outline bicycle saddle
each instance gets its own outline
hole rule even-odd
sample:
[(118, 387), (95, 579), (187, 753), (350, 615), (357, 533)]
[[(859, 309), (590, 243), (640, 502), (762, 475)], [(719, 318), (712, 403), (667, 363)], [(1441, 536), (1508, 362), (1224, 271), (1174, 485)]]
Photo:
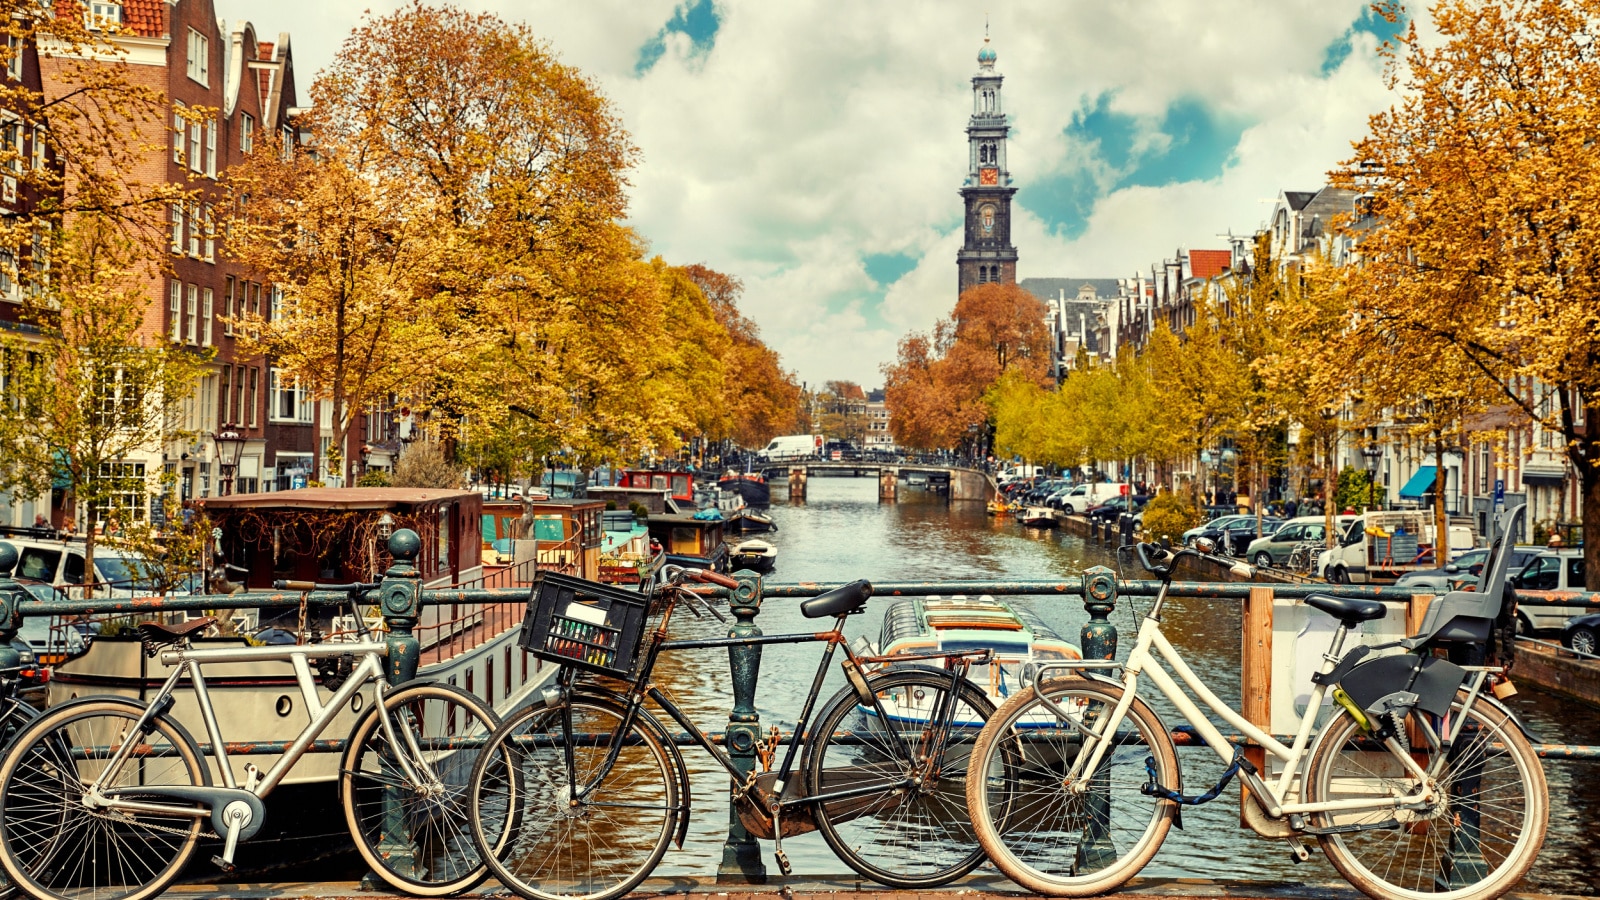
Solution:
[(805, 617), (815, 618), (841, 615), (856, 611), (872, 596), (872, 584), (867, 580), (861, 579), (823, 593), (802, 603), (801, 610)]
[(1313, 594), (1304, 598), (1307, 604), (1334, 617), (1347, 627), (1352, 627), (1359, 622), (1383, 618), (1386, 612), (1386, 606), (1381, 601), (1359, 598), (1344, 598), (1318, 594)]
[(218, 622), (215, 616), (204, 616), (176, 625), (168, 625), (156, 622), (142, 622), (137, 627), (143, 650), (147, 657), (153, 658), (160, 652), (161, 648), (172, 645)]

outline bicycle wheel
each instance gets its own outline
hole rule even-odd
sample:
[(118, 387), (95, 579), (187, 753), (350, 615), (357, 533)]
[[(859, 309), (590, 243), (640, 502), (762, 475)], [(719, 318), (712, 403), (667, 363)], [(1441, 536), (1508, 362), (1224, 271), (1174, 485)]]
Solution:
[(130, 701), (92, 700), (60, 707), (42, 715), (18, 734), (0, 766), (0, 862), (12, 881), (31, 897), (43, 900), (141, 900), (160, 894), (180, 873), (193, 854), (207, 816), (203, 818), (125, 810), (102, 810), (85, 805), (85, 790), (106, 771), (107, 762), (125, 740), (137, 738), (132, 756), (121, 764), (104, 786), (108, 795), (172, 806), (199, 806), (135, 792), (138, 785), (197, 786), (210, 784), (209, 773), (192, 741), (180, 727), (164, 717), (155, 717), (146, 733), (135, 736), (131, 730), (144, 710)]
[(369, 707), (353, 727), (341, 767), (341, 795), (350, 831), (363, 858), (378, 876), (401, 891), (420, 896), (448, 896), (472, 888), (488, 875), (471, 835), (466, 797), (475, 763), (498, 720), (491, 707), (473, 695), (447, 684), (422, 682), (403, 685), (385, 696), (384, 705), (395, 733), (392, 744), (374, 705)]
[[(578, 693), (561, 705), (528, 707), (509, 718), (493, 734), (475, 770), (470, 795), (471, 819), (481, 851), (496, 879), (529, 900), (610, 900), (628, 893), (648, 876), (662, 858), (682, 816), (677, 754), (641, 709), (617, 746), (613, 743), (627, 710), (621, 699)], [(563, 718), (570, 712), (574, 777), (569, 780), (563, 741)], [(572, 790), (589, 787), (614, 749), (616, 762), (583, 800), (572, 802)], [(499, 852), (490, 852), (496, 840), (503, 842)]]
[[(13, 698), (0, 704), (0, 748), (9, 747), (13, 740), (23, 727), (40, 715), (39, 711), (24, 701)], [(17, 894), (18, 889), (0, 867), (0, 900), (7, 900)]]
[(811, 732), (818, 739), (807, 751), (807, 796), (879, 786), (878, 792), (810, 806), (821, 833), (833, 852), (856, 872), (879, 883), (903, 889), (939, 886), (968, 873), (985, 859), (966, 808), (966, 770), (976, 736), (995, 708), (979, 687), (962, 679), (949, 720), (932, 722), (950, 689), (949, 676), (938, 669), (903, 669), (874, 676), (867, 682), (883, 708), (884, 716), (861, 704), (853, 689), (845, 688), (824, 709)]
[[(1460, 736), (1442, 758), (1413, 740), (1412, 756), (1425, 771), (1440, 767), (1434, 781), (1439, 799), (1427, 811), (1381, 810), (1312, 814), (1311, 825), (1322, 828), (1395, 822), (1387, 827), (1318, 837), (1327, 858), (1356, 888), (1375, 898), (1428, 898), (1432, 900), (1479, 900), (1501, 896), (1526, 874), (1544, 841), (1548, 817), (1547, 786), (1540, 762), (1527, 739), (1503, 711), (1481, 700), (1465, 711), (1459, 699), (1453, 704), (1450, 723), (1463, 716)], [(1342, 710), (1325, 729), (1307, 766), (1307, 802), (1314, 803), (1374, 796), (1413, 794), (1416, 782), (1386, 749), (1376, 749), (1360, 726)], [(1442, 724), (1430, 716), (1434, 728)]]
[(1087, 779), (1069, 779), (1075, 764), (1086, 763), (1083, 731), (1104, 735), (1108, 717), (1124, 693), (1122, 686), (1075, 677), (1048, 680), (1040, 687), (1048, 705), (1031, 689), (1021, 691), (1002, 704), (978, 737), (968, 778), (968, 804), (981, 845), (1005, 875), (1030, 890), (1053, 896), (1086, 896), (1114, 890), (1136, 874), (1156, 852), (1170, 828), (1176, 804), (1141, 793), (1152, 765), (1161, 785), (1178, 790), (1180, 779), (1175, 750), (1162, 723), (1143, 701), (1136, 698), (1117, 728), (1094, 773)]

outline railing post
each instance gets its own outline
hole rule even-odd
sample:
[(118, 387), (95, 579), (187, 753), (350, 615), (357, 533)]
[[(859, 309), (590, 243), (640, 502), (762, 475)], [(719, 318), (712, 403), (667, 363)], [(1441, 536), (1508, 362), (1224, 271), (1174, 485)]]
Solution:
[[(742, 779), (755, 769), (756, 749), (761, 740), (759, 713), (754, 704), (762, 650), (761, 646), (735, 646), (728, 649), (734, 701), (726, 734), (726, 749)], [(744, 827), (730, 798), (728, 832), (718, 873), (718, 882), (765, 883), (767, 879), (760, 846)], [(730, 608), (737, 622), (729, 629), (729, 636), (735, 638), (759, 636), (763, 633), (754, 620), (759, 613), (762, 597), (762, 578), (748, 569), (733, 574), (740, 586), (730, 594)]]
[[(1083, 659), (1115, 659), (1118, 639), (1117, 630), (1107, 617), (1115, 608), (1117, 588), (1115, 573), (1107, 567), (1095, 566), (1083, 572), (1084, 605), (1091, 618), (1081, 629), (1080, 642)], [(1076, 863), (1079, 871), (1094, 871), (1115, 861), (1117, 853), (1109, 837), (1109, 822), (1112, 814), (1108, 772), (1104, 768), (1091, 777), (1086, 806), (1089, 823), (1078, 849)]]
[[(391, 687), (415, 679), (420, 657), (420, 644), (413, 631), (421, 616), (421, 578), (414, 562), (420, 552), (420, 537), (411, 529), (399, 529), (387, 540), (387, 548), (393, 560), (379, 587), (380, 606), (387, 628), (386, 642), (388, 649), (386, 678)], [(405, 860), (415, 863), (406, 815), (398, 794), (400, 788), (392, 786), (384, 789), (385, 836), (379, 848), (394, 871), (408, 872)], [(384, 883), (369, 871), (361, 881), (366, 890), (381, 890)]]
[(1095, 566), (1083, 572), (1084, 606), (1090, 617), (1081, 630), (1080, 646), (1084, 659), (1114, 659), (1118, 643), (1117, 629), (1106, 617), (1114, 610), (1117, 590), (1115, 573), (1107, 567)]
[(20, 603), (30, 595), (11, 579), (12, 571), (18, 560), (18, 553), (11, 543), (0, 542), (0, 669), (15, 669), (20, 663), (20, 653), (11, 645), (23, 623), (19, 610)]
[(420, 644), (413, 631), (421, 616), (421, 578), (414, 562), (420, 552), (420, 537), (411, 529), (399, 529), (388, 539), (387, 548), (393, 560), (391, 567), (385, 572), (379, 591), (381, 609), (388, 630), (386, 640), (388, 647), (387, 679), (391, 687), (415, 679), (420, 657)]

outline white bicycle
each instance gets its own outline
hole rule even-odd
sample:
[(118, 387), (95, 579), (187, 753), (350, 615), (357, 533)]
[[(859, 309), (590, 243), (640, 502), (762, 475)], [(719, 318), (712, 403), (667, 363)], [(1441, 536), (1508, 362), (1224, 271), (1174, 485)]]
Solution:
[[(1206, 548), (1170, 553), (1154, 544), (1138, 545), (1141, 562), (1164, 582), (1125, 663), (1087, 659), (1050, 665), (997, 710), (978, 737), (967, 778), (968, 802), (980, 843), (1005, 875), (1030, 890), (1054, 896), (1085, 896), (1113, 890), (1138, 873), (1158, 850), (1180, 807), (1212, 801), (1237, 774), (1249, 790), (1244, 817), (1258, 834), (1287, 839), (1297, 859), (1307, 858), (1305, 841), (1314, 837), (1335, 867), (1358, 889), (1375, 898), (1470, 900), (1498, 897), (1525, 876), (1542, 845), (1548, 818), (1547, 782), (1525, 727), (1486, 690), (1501, 668), (1456, 664), (1431, 653), (1435, 647), (1486, 642), (1499, 616), (1511, 545), (1501, 540), (1491, 551), (1482, 593), (1451, 592), (1431, 605), (1419, 634), (1388, 645), (1340, 651), (1358, 623), (1384, 617), (1385, 605), (1375, 600), (1312, 595), (1307, 604), (1340, 620), (1294, 738), (1288, 746), (1256, 727), (1216, 697), (1162, 634), (1161, 613), (1176, 562), (1185, 556), (1203, 556)], [(1170, 730), (1140, 695), (1140, 675), (1147, 676), (1228, 766), (1218, 784), (1198, 795), (1186, 795)], [(1257, 770), (1208, 718), (1209, 710), (1282, 764), (1276, 777)], [(1519, 509), (1503, 515), (1499, 535), (1514, 534)], [(1320, 731), (1314, 726), (1329, 691), (1336, 702)], [(1163, 663), (1193, 692), (1198, 704), (1183, 691)]]

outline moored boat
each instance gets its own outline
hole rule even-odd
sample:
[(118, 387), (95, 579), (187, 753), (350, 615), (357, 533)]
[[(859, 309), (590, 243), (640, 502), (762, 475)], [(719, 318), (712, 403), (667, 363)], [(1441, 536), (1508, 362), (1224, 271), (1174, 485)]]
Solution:
[(1023, 526), (1039, 528), (1058, 528), (1059, 522), (1056, 511), (1048, 507), (1037, 507), (1031, 506), (1024, 508), (1016, 514), (1017, 519)]
[[(1024, 684), (1024, 667), (1082, 658), (1080, 649), (1064, 639), (1028, 607), (989, 596), (967, 597), (958, 595), (947, 598), (932, 597), (899, 599), (885, 609), (878, 652), (885, 656), (943, 650), (952, 651), (985, 648), (995, 651), (990, 664), (973, 667), (968, 678), (980, 685), (997, 705)], [(907, 697), (885, 712), (892, 717), (914, 720), (927, 717), (925, 711), (919, 712), (915, 698)]]
[(752, 533), (763, 533), (777, 530), (777, 525), (770, 517), (747, 509), (741, 509), (726, 515), (726, 528), (729, 532), (741, 534)]
[(737, 492), (744, 500), (749, 506), (765, 507), (770, 504), (770, 487), (764, 475), (758, 472), (748, 472), (742, 473), (731, 471), (722, 474), (717, 483), (723, 490)]
[(988, 515), (995, 518), (1009, 518), (1016, 514), (1018, 510), (1014, 507), (1003, 500), (999, 499), (995, 499), (988, 502), (986, 509)]
[(768, 542), (758, 539), (748, 539), (730, 547), (730, 565), (733, 570), (747, 569), (763, 574), (771, 572), (775, 566), (777, 555), (777, 548)]

